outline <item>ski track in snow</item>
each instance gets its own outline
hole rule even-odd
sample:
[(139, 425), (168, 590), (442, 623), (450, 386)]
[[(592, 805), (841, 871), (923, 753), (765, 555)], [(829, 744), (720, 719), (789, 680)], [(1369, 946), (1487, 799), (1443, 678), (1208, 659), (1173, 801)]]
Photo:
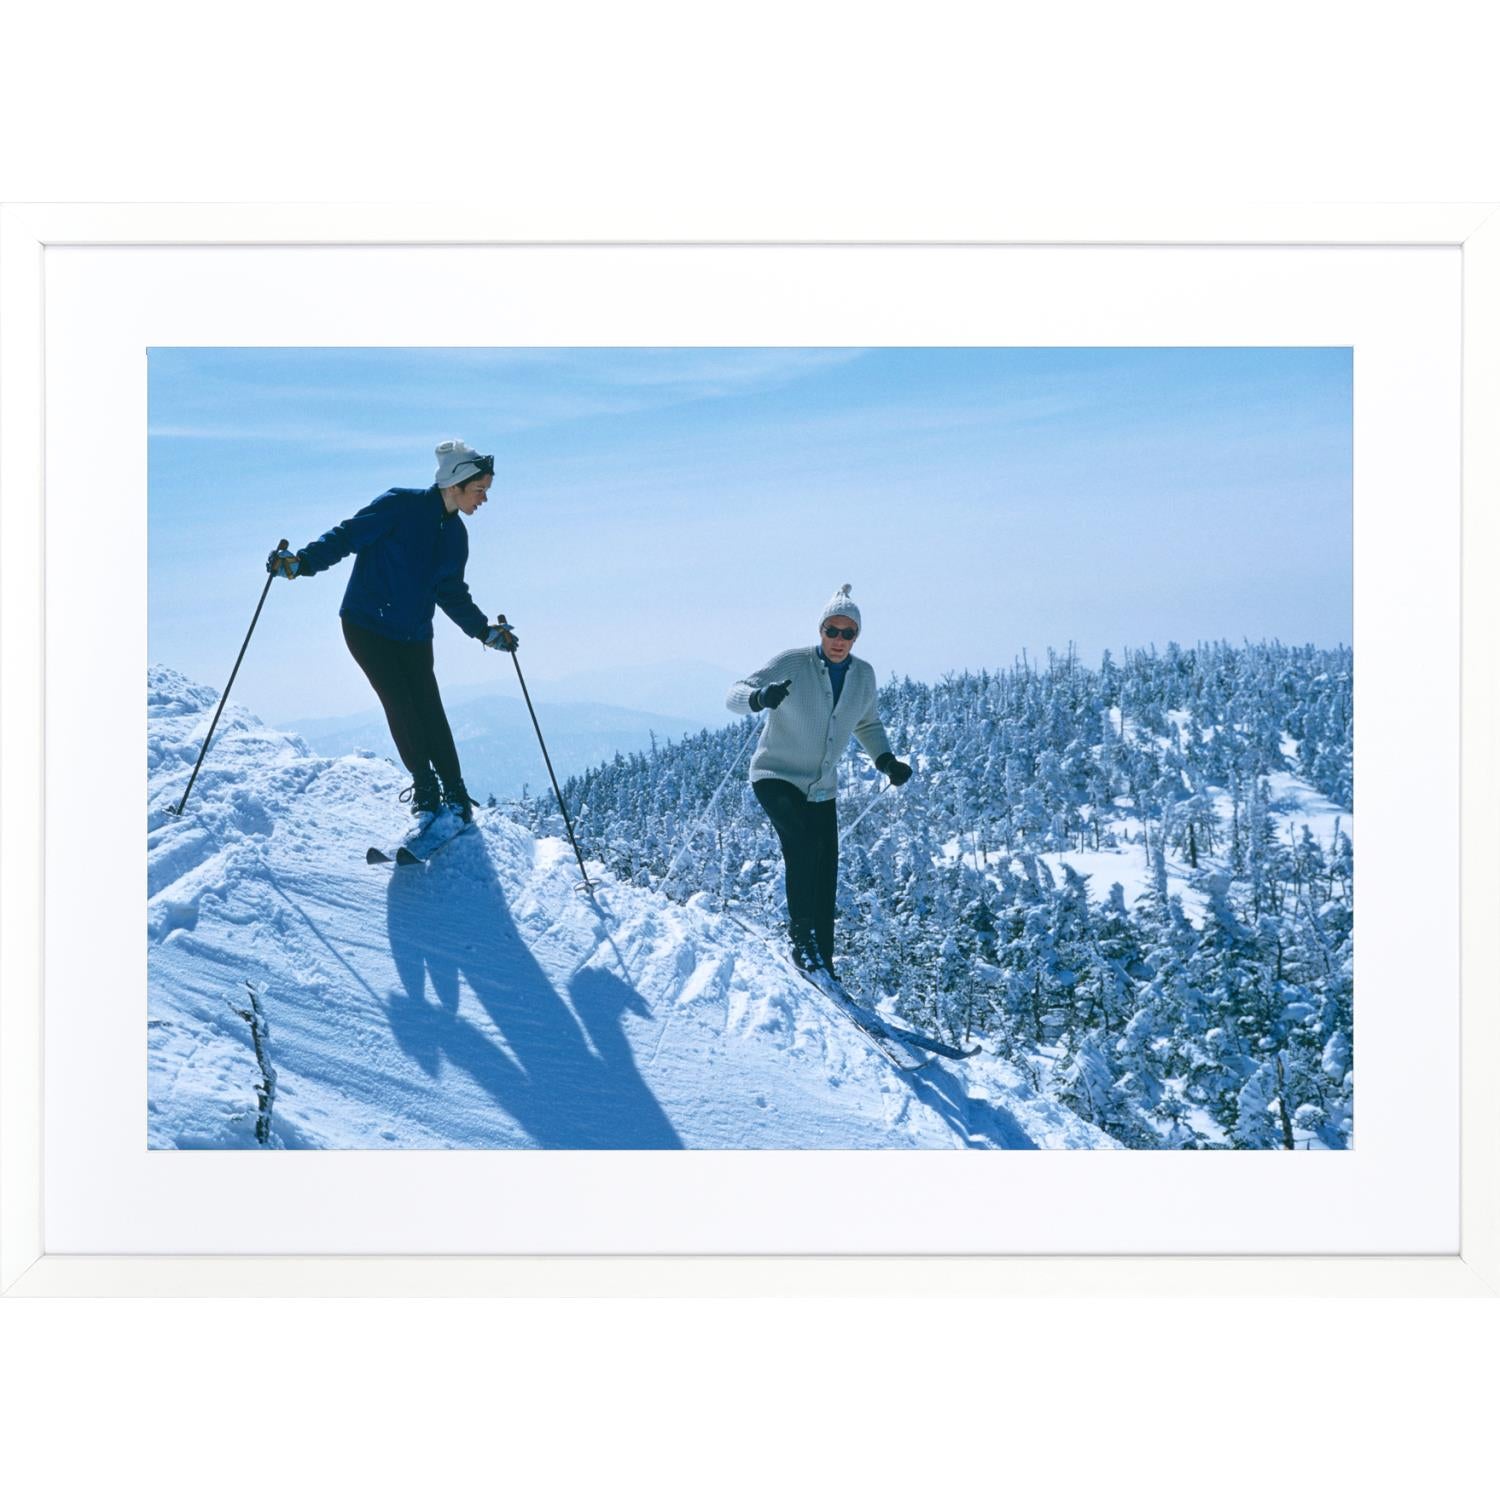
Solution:
[(1015, 1067), (987, 1055), (904, 1074), (758, 941), (697, 900), (682, 907), (591, 870), (598, 899), (584, 895), (570, 845), (532, 835), (493, 809), (422, 868), (367, 867), (364, 848), (395, 844), (410, 822), (396, 795), (407, 780), (400, 768), (363, 753), (328, 760), (229, 704), (181, 821), (173, 817), (214, 708), (213, 691), (156, 666), (148, 674), (148, 1142), (153, 1148), (253, 1148), (258, 1071), (246, 1022), (247, 981), (255, 985), (270, 1026), (268, 1051), (277, 1075), (273, 1144), (287, 1148), (918, 1148), (1117, 1148), (1108, 1136), (1032, 1090)]

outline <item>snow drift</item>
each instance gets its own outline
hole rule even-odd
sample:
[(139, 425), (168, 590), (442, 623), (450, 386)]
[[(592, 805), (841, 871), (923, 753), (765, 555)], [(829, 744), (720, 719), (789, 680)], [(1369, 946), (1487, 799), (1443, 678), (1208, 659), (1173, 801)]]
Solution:
[(988, 1055), (902, 1074), (833, 1005), (790, 971), (776, 953), (697, 899), (682, 906), (592, 870), (599, 898), (584, 896), (570, 847), (532, 834), (494, 808), (423, 868), (367, 867), (365, 848), (397, 842), (411, 820), (396, 798), (406, 779), (401, 769), (364, 751), (329, 759), (229, 703), (183, 818), (173, 815), (215, 708), (215, 692), (159, 665), (148, 672), (148, 1144), (155, 1148), (256, 1148), (257, 1091), (266, 1081), (246, 1019), (253, 991), (269, 1031), (260, 1038), (275, 1079), (268, 1144), (285, 1148), (1096, 1148), (1117, 1143), (1031, 1088), (1010, 1064)]

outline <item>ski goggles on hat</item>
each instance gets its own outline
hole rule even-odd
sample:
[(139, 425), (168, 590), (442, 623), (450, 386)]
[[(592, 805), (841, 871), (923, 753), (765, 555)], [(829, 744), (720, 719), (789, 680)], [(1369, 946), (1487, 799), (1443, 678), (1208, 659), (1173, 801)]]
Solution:
[(823, 635), (830, 638), (837, 638), (849, 641), (853, 641), (859, 633), (857, 628), (844, 628), (825, 625), (821, 628)]
[(463, 460), (455, 466), (455, 472), (472, 467), (476, 472), (466, 477), (471, 479), (487, 474), (494, 476), (494, 455), (477, 455), (472, 459)]

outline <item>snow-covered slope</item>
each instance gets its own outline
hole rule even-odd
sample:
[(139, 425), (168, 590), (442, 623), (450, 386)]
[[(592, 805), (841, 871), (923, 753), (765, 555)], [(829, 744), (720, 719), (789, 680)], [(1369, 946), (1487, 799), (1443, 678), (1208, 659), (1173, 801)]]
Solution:
[(366, 865), (367, 845), (392, 845), (408, 827), (401, 768), (367, 755), (319, 758), (296, 737), (268, 728), (230, 702), (183, 818), (173, 816), (215, 706), (214, 691), (157, 666), (148, 674), (149, 1143), (154, 1147), (253, 1148), (260, 1073), (244, 1012), (252, 985), (269, 1025), (268, 1058), (276, 1073), (271, 1145), (310, 1148), (1106, 1148), (1114, 1141), (1031, 1089), (1011, 1065), (987, 1055), (903, 1074), (773, 952), (703, 905), (680, 906), (597, 874), (597, 902), (582, 895), (570, 847), (532, 835), (494, 810), (421, 869)]

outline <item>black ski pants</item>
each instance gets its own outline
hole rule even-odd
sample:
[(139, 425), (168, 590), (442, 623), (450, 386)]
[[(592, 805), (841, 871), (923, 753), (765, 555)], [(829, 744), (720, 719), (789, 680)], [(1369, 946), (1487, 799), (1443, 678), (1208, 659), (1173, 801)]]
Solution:
[(409, 642), (389, 639), (342, 618), (343, 634), (350, 653), (366, 675), (381, 702), (400, 760), (415, 779), (435, 770), (446, 787), (453, 788), (461, 779), (459, 760), (434, 673), (433, 641)]
[(832, 967), (838, 862), (838, 832), (835, 800), (811, 802), (792, 784), (777, 778), (753, 781), (752, 790), (774, 826), (784, 855), (786, 895), (793, 945), (815, 946), (825, 962)]

